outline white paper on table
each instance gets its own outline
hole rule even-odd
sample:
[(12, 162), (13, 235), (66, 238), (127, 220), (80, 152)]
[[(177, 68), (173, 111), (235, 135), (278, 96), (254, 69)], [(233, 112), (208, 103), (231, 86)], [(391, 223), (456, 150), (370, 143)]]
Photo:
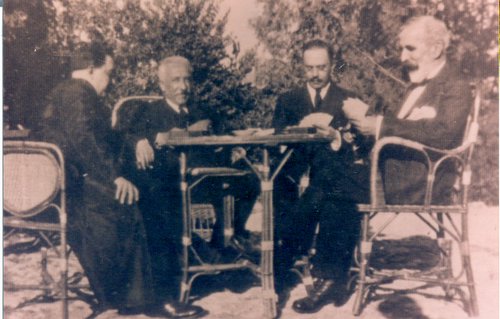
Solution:
[(327, 113), (318, 112), (316, 113), (312, 113), (306, 116), (300, 121), (299, 126), (300, 127), (328, 127), (332, 120), (333, 120), (333, 116), (332, 115)]
[(275, 129), (273, 128), (269, 129), (260, 129), (254, 132), (253, 135), (254, 136), (266, 136), (273, 135), (275, 133)]

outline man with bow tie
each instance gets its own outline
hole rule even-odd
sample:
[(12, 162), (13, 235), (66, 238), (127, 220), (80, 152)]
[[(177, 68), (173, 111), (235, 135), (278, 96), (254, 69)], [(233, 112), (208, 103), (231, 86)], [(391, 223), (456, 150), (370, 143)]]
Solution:
[[(319, 232), (316, 239), (316, 252), (311, 261), (313, 265), (312, 274), (315, 279), (314, 287), (307, 297), (295, 301), (292, 306), (295, 311), (301, 313), (315, 313), (324, 306), (331, 303), (338, 307), (348, 300), (347, 282), (348, 272), (355, 245), (359, 235), (360, 217), (356, 210), (356, 204), (368, 200), (368, 168), (359, 157), (361, 150), (358, 138), (353, 139), (352, 132), (348, 129), (349, 123), (342, 110), (343, 101), (354, 95), (335, 84), (331, 78), (333, 62), (333, 53), (330, 45), (321, 40), (311, 40), (304, 45), (303, 50), (304, 85), (293, 89), (279, 97), (273, 119), (273, 125), (278, 132), (290, 126), (315, 127), (319, 133), (343, 135), (330, 145), (307, 146), (302, 148), (296, 148), (292, 156), (275, 182), (275, 210), (277, 215), (278, 239), (279, 243), (275, 251), (276, 288), (281, 297), (286, 296), (288, 270), (294, 258), (303, 254), (311, 247), (316, 227), (319, 223)], [(302, 174), (309, 169), (310, 185), (298, 199), (297, 186), (290, 181), (300, 181)]]
[[(443, 22), (431, 16), (421, 16), (410, 19), (402, 28), (399, 35), (399, 44), (401, 48), (401, 61), (408, 73), (411, 84), (402, 105), (389, 107), (382, 116), (366, 116), (353, 110), (365, 104), (357, 99), (348, 99), (343, 108), (355, 127), (365, 135), (374, 135), (377, 139), (388, 136), (395, 136), (413, 140), (432, 147), (450, 149), (459, 146), (462, 141), (465, 127), (472, 103), (471, 91), (469, 85), (447, 61), (446, 52), (450, 42), (450, 33)], [(427, 170), (424, 159), (410, 149), (388, 148), (381, 153), (384, 190), (387, 204), (423, 204)], [(438, 171), (434, 184), (433, 203), (438, 204), (450, 203), (451, 197), (451, 190), (457, 174), (450, 163)]]

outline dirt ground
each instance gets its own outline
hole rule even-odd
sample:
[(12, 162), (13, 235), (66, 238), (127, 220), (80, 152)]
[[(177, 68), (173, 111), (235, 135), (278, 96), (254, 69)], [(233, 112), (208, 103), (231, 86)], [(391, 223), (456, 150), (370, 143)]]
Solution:
[[(468, 317), (459, 302), (450, 302), (430, 294), (442, 295), (441, 290), (435, 288), (419, 294), (390, 294), (385, 298), (368, 303), (359, 317), (354, 317), (351, 312), (354, 300), (353, 296), (345, 306), (336, 308), (332, 305), (325, 306), (319, 313), (311, 315), (297, 314), (290, 308), (294, 300), (305, 296), (305, 289), (301, 284), (291, 291), (291, 295), (281, 313), (281, 318), (300, 318), (329, 319), (333, 318), (400, 319), (460, 319)], [(499, 300), (498, 227), (498, 207), (488, 207), (480, 203), (473, 203), (471, 207), (470, 222), (470, 240), (472, 261), (479, 303), (480, 319), (493, 319), (499, 317), (498, 304)], [(209, 311), (208, 319), (264, 319), (260, 287), (254, 285), (249, 288), (238, 287), (232, 282), (223, 282), (229, 278), (243, 278), (236, 276), (221, 277), (217, 280), (201, 279), (197, 286), (203, 288), (203, 292), (194, 303), (203, 307)], [(3, 314), (6, 319), (50, 319), (60, 317), (61, 302), (33, 303), (22, 304), (40, 294), (35, 291), (26, 291), (12, 292), (4, 292), (3, 304)], [(35, 269), (40, 259), (40, 253), (27, 253), (25, 254), (10, 254), (4, 257), (4, 280), (14, 280), (23, 282), (38, 281), (39, 272)], [(417, 234), (424, 235), (428, 233), (421, 223), (410, 217), (404, 217), (397, 223), (384, 231), (386, 238), (399, 238)], [(92, 314), (89, 304), (80, 299), (74, 298), (70, 301), (70, 319), (89, 318)], [(249, 221), (248, 228), (257, 231), (260, 220), (258, 208)], [(115, 311), (111, 310), (93, 317), (97, 319), (121, 318)], [(71, 261), (71, 273), (81, 268), (74, 257)], [(399, 288), (408, 287), (406, 283), (397, 282), (393, 285)], [(143, 315), (125, 317), (132, 319), (148, 319)], [(199, 288), (194, 287), (194, 296)]]

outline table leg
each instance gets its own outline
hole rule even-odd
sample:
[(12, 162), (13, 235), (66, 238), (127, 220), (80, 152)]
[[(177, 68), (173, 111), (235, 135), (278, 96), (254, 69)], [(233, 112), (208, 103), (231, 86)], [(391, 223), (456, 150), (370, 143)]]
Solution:
[(274, 239), (273, 200), (273, 181), (270, 177), (270, 167), (268, 149), (263, 149), (263, 170), (261, 176), (261, 195), (263, 207), (261, 255), (261, 273), (262, 287), (264, 306), (264, 314), (266, 318), (275, 318), (277, 315), (277, 298), (274, 287), (273, 260)]
[(191, 220), (189, 214), (188, 188), (186, 176), (187, 174), (187, 160), (185, 152), (180, 152), (179, 158), (180, 170), (180, 187), (182, 198), (182, 207), (183, 229), (182, 244), (183, 248), (182, 261), (182, 276), (179, 300), (186, 303), (188, 302), (190, 290), (189, 277), (189, 251), (191, 243)]

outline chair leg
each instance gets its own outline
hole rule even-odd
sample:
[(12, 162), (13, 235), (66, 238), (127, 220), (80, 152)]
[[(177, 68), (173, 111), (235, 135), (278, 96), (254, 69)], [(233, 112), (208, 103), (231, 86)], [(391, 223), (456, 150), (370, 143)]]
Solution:
[(467, 214), (461, 216), (462, 228), (462, 241), (460, 244), (460, 249), (462, 257), (462, 263), (464, 271), (466, 276), (469, 293), (469, 316), (473, 317), (477, 317), (479, 314), (479, 309), (475, 287), (471, 263), (470, 251), (468, 231), (468, 223)]
[(183, 303), (187, 303), (189, 298), (190, 290), (190, 286), (189, 263), (189, 254), (191, 243), (191, 237), (187, 236), (183, 236), (182, 243), (183, 247), (182, 260), (182, 278), (180, 284), (180, 288), (179, 301)]
[(359, 273), (354, 304), (353, 307), (353, 315), (358, 316), (362, 313), (361, 312), (366, 292), (366, 281), (369, 256), (370, 256), (372, 243), (368, 240), (369, 218), (369, 214), (365, 213), (364, 212), (362, 222), (362, 231), (360, 245), (359, 244), (360, 252), (360, 256)]
[(234, 197), (231, 195), (225, 195), (223, 201), (224, 226), (224, 246), (226, 247), (229, 245), (230, 241), (234, 234)]
[(69, 319), (68, 291), (68, 265), (69, 253), (67, 245), (66, 233), (61, 235), (61, 247), (62, 245), (61, 254), (63, 268), (61, 272), (62, 292), (62, 309), (63, 319)]
[(473, 317), (477, 317), (479, 314), (479, 310), (476, 293), (472, 270), (470, 258), (470, 255), (464, 255), (463, 258), (463, 267), (464, 267), (467, 280), (467, 282), (469, 293), (469, 316)]

